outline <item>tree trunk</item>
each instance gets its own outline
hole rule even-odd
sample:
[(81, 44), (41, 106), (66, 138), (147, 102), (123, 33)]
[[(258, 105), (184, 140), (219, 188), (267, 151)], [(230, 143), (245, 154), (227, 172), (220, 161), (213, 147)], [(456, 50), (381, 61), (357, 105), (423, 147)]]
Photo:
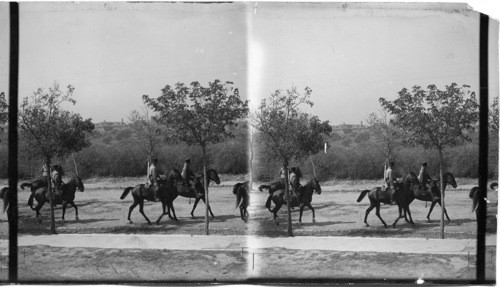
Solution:
[(288, 160), (284, 160), (284, 163), (283, 168), (285, 172), (285, 193), (286, 197), (287, 213), (287, 225), (288, 223), (287, 231), (287, 235), (292, 237), (293, 235), (292, 223), (291, 216), (291, 205), (290, 207), (291, 201), (291, 194), (289, 188), (289, 181)]
[(314, 178), (316, 178), (316, 173), (314, 163), (312, 158), (312, 154), (310, 151), (310, 159), (312, 166)]
[(51, 160), (50, 158), (46, 158), (46, 164), (48, 168), (47, 188), (48, 194), (49, 195), (50, 211), (51, 220), (50, 229), (51, 234), (56, 234), (55, 221), (53, 193), (53, 189), (51, 185), (51, 170), (50, 168), (51, 164)]
[(205, 234), (209, 236), (209, 203), (208, 184), (208, 180), (206, 170), (207, 161), (206, 158), (206, 148), (203, 144), (202, 147), (202, 151), (203, 171), (203, 184), (204, 188), (206, 205), (205, 214)]
[(444, 219), (445, 199), (444, 181), (443, 178), (443, 165), (444, 161), (443, 156), (442, 149), (438, 149), (439, 153), (439, 159), (440, 185), (441, 197), (440, 195), (441, 205), (441, 213), (440, 224), (441, 230), (440, 234), (442, 239), (444, 239)]

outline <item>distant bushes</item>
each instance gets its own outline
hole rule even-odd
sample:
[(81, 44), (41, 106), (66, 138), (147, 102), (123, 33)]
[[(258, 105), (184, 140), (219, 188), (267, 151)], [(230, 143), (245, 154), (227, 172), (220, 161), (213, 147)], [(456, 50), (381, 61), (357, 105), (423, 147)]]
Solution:
[[(340, 179), (382, 179), (383, 177), (385, 159), (375, 147), (369, 144), (365, 144), (354, 147), (338, 146), (330, 147), (325, 155), (324, 151), (312, 156), (316, 173), (317, 179), (321, 181)], [(427, 161), (430, 175), (437, 178), (439, 174), (438, 152), (434, 150), (426, 150), (420, 147), (408, 148), (410, 147), (400, 147), (393, 153), (393, 160), (396, 164), (395, 169), (395, 174), (399, 177), (404, 176), (411, 171), (418, 174), (422, 161)], [(445, 172), (452, 172), (455, 177), (478, 178), (478, 148), (477, 143), (473, 143), (453, 148), (446, 149), (444, 154), (446, 165), (444, 168)], [(269, 164), (267, 169), (256, 169), (254, 172), (254, 179), (269, 177), (271, 173), (274, 179), (278, 179), (280, 166), (278, 162)], [(309, 178), (313, 176), (313, 169), (309, 156), (300, 162), (291, 163), (290, 166), (299, 165), (304, 176)], [(498, 164), (490, 164), (489, 177), (493, 178), (498, 175)]]

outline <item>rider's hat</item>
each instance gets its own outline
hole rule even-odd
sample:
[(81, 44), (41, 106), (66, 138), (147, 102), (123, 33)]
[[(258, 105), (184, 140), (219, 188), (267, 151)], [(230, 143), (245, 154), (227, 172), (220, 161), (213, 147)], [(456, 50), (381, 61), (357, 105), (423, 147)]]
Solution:
[(190, 162), (190, 159), (188, 158), (184, 161), (188, 163)]

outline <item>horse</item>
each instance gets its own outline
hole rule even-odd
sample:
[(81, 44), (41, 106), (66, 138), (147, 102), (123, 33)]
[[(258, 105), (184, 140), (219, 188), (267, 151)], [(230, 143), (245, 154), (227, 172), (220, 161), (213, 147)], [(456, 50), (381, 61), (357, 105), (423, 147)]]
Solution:
[[(356, 202), (361, 202), (367, 195), (370, 201), (370, 205), (367, 209), (365, 213), (364, 223), (366, 227), (370, 226), (367, 222), (367, 218), (370, 212), (376, 207), (376, 216), (380, 219), (386, 229), (387, 225), (380, 215), (380, 207), (381, 203), (387, 204), (391, 204), (391, 199), (389, 190), (384, 190), (380, 187), (376, 187), (370, 190), (362, 190)], [(394, 199), (397, 203), (399, 212), (399, 216), (393, 224), (393, 228), (401, 217), (402, 218), (402, 211), (408, 212), (410, 219), (409, 221), (405, 216), (406, 221), (414, 225), (414, 223), (411, 217), (411, 213), (409, 209), (409, 204), (413, 201), (412, 197), (409, 193), (409, 189), (405, 188), (405, 183), (395, 182), (394, 185), (395, 191), (394, 195)]]
[(263, 192), (263, 189), (268, 189), (269, 195), (267, 200), (266, 201), (265, 205), (268, 210), (272, 212), (271, 205), (272, 200), (272, 196), (274, 192), (279, 190), (283, 190), (286, 188), (285, 187), (282, 181), (277, 181), (279, 182), (275, 182), (268, 185), (262, 185), (258, 187), (259, 191)]
[(245, 181), (245, 182), (235, 184), (233, 187), (233, 194), (236, 195), (236, 208), (240, 207), (240, 215), (242, 220), (246, 221), (249, 215), (247, 208), (248, 207), (250, 202), (249, 199), (249, 181)]
[[(146, 220), (149, 225), (151, 225), (151, 222), (144, 212), (144, 200), (155, 202), (154, 191), (152, 187), (148, 187), (144, 184), (140, 184), (133, 187), (127, 187), (119, 198), (124, 200), (128, 194), (131, 193), (134, 201), (129, 208), (129, 212), (127, 218), (131, 224), (133, 223), (130, 217), (132, 212), (137, 205), (139, 205), (139, 211), (143, 216)], [(165, 208), (169, 201), (167, 197), (167, 189), (172, 182), (168, 179), (158, 179), (158, 185), (157, 189), (158, 197), (162, 203), (164, 212)], [(156, 222), (158, 225), (163, 214), (162, 214)]]
[[(55, 192), (53, 198), (53, 205), (62, 204), (62, 210), (63, 208), (62, 217), (63, 222), (67, 205), (68, 204), (74, 207), (75, 211), (75, 219), (79, 221), (78, 214), (78, 209), (74, 201), (75, 197), (75, 193), (77, 189), (81, 192), (84, 192), (84, 186), (82, 180), (78, 176), (74, 176), (68, 183), (63, 183), (61, 187), (62, 194)], [(49, 198), (47, 194), (47, 187), (44, 187), (37, 189), (34, 195), (34, 198), (37, 202), (37, 206), (33, 208), (31, 201), (30, 208), (36, 212), (36, 218), (40, 224), (42, 221), (42, 217), (40, 213), (40, 210), (46, 202), (49, 202)]]
[(25, 190), (23, 189), (26, 187), (30, 187), (31, 191), (31, 193), (28, 200), (28, 205), (31, 206), (33, 205), (33, 201), (36, 190), (37, 190), (41, 188), (47, 187), (47, 180), (43, 179), (37, 179), (29, 183), (25, 182), (20, 185), (21, 189)]
[[(423, 190), (423, 185), (419, 183), (418, 185), (414, 185), (412, 189), (413, 193), (414, 193), (415, 199), (423, 201), (432, 201), (429, 211), (427, 215), (428, 222), (431, 222), (430, 215), (437, 202), (441, 207), (441, 193), (440, 189), (439, 180), (433, 180), (431, 183), (431, 189), (434, 195), (435, 195), (440, 199), (433, 202), (433, 199), (429, 193)], [(450, 184), (454, 188), (458, 187), (456, 181), (452, 173), (447, 172), (443, 176), (444, 190), (446, 190), (447, 185)], [(448, 221), (451, 221), (447, 213), (446, 207), (444, 209), (444, 213)], [(410, 171), (411, 176), (416, 178), (414, 173)]]
[(380, 207), (381, 203), (387, 204), (391, 204), (391, 200), (389, 190), (384, 190), (380, 187), (376, 187), (370, 190), (362, 190), (356, 202), (361, 202), (367, 194), (370, 201), (370, 205), (367, 209), (365, 213), (364, 224), (365, 222), (366, 227), (371, 226), (367, 222), (367, 218), (370, 212), (376, 207), (376, 215), (387, 229), (387, 225), (380, 215)]
[[(177, 220), (174, 207), (172, 202), (179, 196), (190, 198), (195, 198), (195, 202), (192, 209), (191, 215), (194, 219), (194, 210), (201, 199), (206, 205), (205, 194), (203, 184), (200, 179), (204, 177), (202, 176), (195, 177), (194, 182), (195, 183), (194, 187), (187, 187), (185, 180), (182, 178), (181, 174), (177, 169), (173, 169), (166, 179), (170, 182), (169, 183), (166, 189), (165, 198), (165, 202), (163, 205), (163, 211), (162, 215), (158, 218), (157, 223), (158, 225), (163, 215), (167, 214), (171, 219)], [(212, 180), (215, 184), (220, 184), (220, 180), (217, 172), (213, 169), (209, 169), (207, 172), (208, 181), (207, 182), (208, 186)], [(211, 215), (212, 219), (216, 218), (213, 213), (209, 204), (208, 205), (208, 210)], [(202, 196), (197, 198), (195, 187)], [(172, 213), (169, 211), (172, 210)]]
[[(469, 193), (469, 198), (472, 199), (472, 212), (476, 211), (477, 214), (477, 207), (479, 202), (478, 193), (479, 188), (480, 187), (476, 186), (472, 188)], [(490, 189), (494, 190), (498, 188), (498, 183), (494, 183), (490, 184)]]
[(7, 211), (7, 213), (8, 221), (11, 222), (12, 216), (12, 210), (10, 206), (9, 197), (9, 187), (5, 187), (1, 189), (0, 190), (0, 199), (4, 200), (3, 201), (3, 212)]
[[(313, 192), (317, 193), (319, 196), (321, 193), (321, 187), (319, 183), (315, 177), (307, 182), (304, 186), (300, 186), (297, 194), (294, 192), (290, 192), (291, 197), (290, 200), (290, 207), (300, 207), (300, 211), (299, 222), (303, 222), (301, 220), (304, 208), (306, 206), (312, 211), (313, 217), (313, 223), (315, 219), (315, 211), (311, 204)], [(274, 209), (270, 210), (274, 215), (274, 219), (277, 219), (277, 213), (283, 204), (286, 204), (285, 191), (281, 189), (274, 192), (272, 196), (272, 200), (275, 205)], [(277, 220), (276, 224), (278, 224)]]

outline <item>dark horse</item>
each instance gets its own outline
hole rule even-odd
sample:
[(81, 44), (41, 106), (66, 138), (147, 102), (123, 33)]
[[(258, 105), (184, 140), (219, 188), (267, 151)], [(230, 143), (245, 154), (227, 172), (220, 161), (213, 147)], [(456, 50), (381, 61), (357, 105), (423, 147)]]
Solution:
[(240, 207), (240, 215), (242, 220), (246, 221), (249, 215), (247, 208), (248, 207), (250, 203), (249, 196), (249, 181), (245, 181), (245, 182), (235, 184), (233, 188), (233, 194), (236, 195), (236, 208)]
[[(297, 194), (290, 189), (291, 198), (290, 199), (291, 207), (300, 207), (299, 223), (301, 220), (304, 208), (306, 206), (312, 211), (313, 217), (313, 223), (315, 218), (315, 213), (314, 209), (311, 205), (313, 191), (319, 195), (321, 194), (321, 187), (319, 183), (315, 177), (307, 182), (304, 186), (300, 186)], [(271, 211), (274, 215), (275, 221), (277, 217), (277, 213), (283, 204), (286, 204), (285, 190), (281, 189), (274, 192), (272, 196), (272, 200), (276, 206)], [(277, 220), (275, 224), (278, 224)]]
[[(428, 192), (423, 189), (423, 185), (418, 182), (418, 184), (413, 185), (412, 190), (414, 194), (415, 199), (423, 201), (428, 201), (432, 202), (427, 216), (428, 221), (430, 222), (430, 215), (437, 202), (441, 207), (441, 199), (440, 201), (441, 196), (439, 180), (434, 180), (430, 183), (432, 192), (440, 200), (434, 201)], [(446, 190), (447, 185), (450, 184), (454, 188), (458, 187), (456, 181), (452, 173), (446, 173), (443, 175), (444, 189)], [(451, 221), (447, 213), (446, 208), (444, 208), (444, 213), (448, 221)], [(410, 172), (414, 182), (414, 178), (417, 178), (413, 172)]]
[[(385, 228), (387, 225), (380, 215), (380, 207), (381, 203), (387, 204), (391, 204), (390, 195), (389, 190), (384, 190), (383, 191), (381, 187), (377, 187), (370, 190), (363, 190), (359, 196), (356, 202), (361, 202), (367, 194), (370, 201), (370, 205), (365, 213), (364, 223), (368, 228), (367, 218), (370, 212), (376, 207), (376, 215), (381, 221), (384, 225)], [(408, 212), (410, 220), (404, 218), (413, 225), (414, 223), (411, 217), (411, 213), (409, 209), (409, 205), (413, 200), (412, 195), (409, 188), (409, 183), (405, 181), (405, 183), (394, 182), (394, 187), (395, 189), (394, 198), (398, 206), (399, 212), (399, 216), (393, 224), (394, 228), (399, 219), (403, 217), (403, 211)]]
[(263, 192), (263, 189), (268, 189), (269, 192), (269, 196), (265, 204), (265, 205), (268, 209), (268, 210), (272, 212), (271, 205), (272, 200), (272, 196), (274, 192), (280, 190), (284, 190), (285, 188), (283, 182), (279, 181), (277, 182), (275, 182), (268, 185), (262, 185), (258, 187), (259, 191)]
[[(477, 186), (471, 189), (469, 193), (469, 198), (472, 199), (473, 202), (472, 207), (472, 212), (476, 211), (476, 216), (477, 214), (477, 207), (479, 202), (478, 193), (479, 187)], [(490, 189), (494, 190), (498, 188), (498, 183), (494, 183), (490, 184)]]
[[(62, 214), (62, 220), (66, 219), (64, 218), (67, 205), (68, 203), (75, 208), (75, 219), (78, 220), (78, 209), (74, 201), (75, 197), (75, 193), (77, 189), (82, 192), (84, 192), (84, 187), (83, 183), (79, 177), (75, 176), (67, 183), (63, 183), (61, 187), (62, 194), (55, 192), (53, 194), (53, 201), (54, 205), (62, 204), (63, 213)], [(42, 220), (42, 218), (39, 210), (43, 207), (44, 203), (49, 202), (49, 198), (47, 192), (47, 187), (44, 187), (37, 189), (34, 195), (34, 198), (38, 203), (36, 207), (32, 207), (33, 200), (30, 205), (31, 209), (36, 211), (36, 218), (40, 224)]]
[[(129, 208), (129, 211), (127, 219), (129, 220), (129, 223), (133, 223), (130, 217), (132, 212), (137, 205), (139, 205), (139, 211), (150, 225), (151, 222), (144, 212), (144, 200), (155, 201), (153, 187), (148, 187), (144, 184), (140, 184), (134, 187), (126, 187), (120, 198), (122, 200), (130, 193), (132, 194), (134, 202), (132, 204)], [(165, 206), (168, 202), (167, 194), (167, 190), (172, 183), (169, 179), (164, 180), (158, 179), (158, 196), (163, 205), (163, 209), (165, 210)], [(161, 217), (156, 221), (158, 225)]]
[(3, 201), (3, 212), (7, 211), (7, 213), (8, 221), (11, 222), (12, 216), (12, 210), (9, 203), (9, 187), (5, 187), (1, 189), (0, 190), (0, 199), (4, 200)]
[[(162, 213), (156, 221), (158, 225), (163, 216), (167, 215), (172, 219), (178, 221), (173, 204), (173, 202), (179, 195), (184, 197), (193, 198), (196, 198), (195, 202), (191, 214), (194, 218), (194, 211), (200, 199), (206, 203), (204, 193), (203, 184), (200, 179), (204, 177), (196, 177), (194, 181), (195, 182), (195, 186), (203, 195), (197, 199), (196, 197), (196, 193), (194, 189), (187, 186), (180, 173), (180, 172), (174, 168), (165, 181), (159, 181), (160, 188), (159, 193), (159, 197), (162, 203)], [(217, 172), (213, 169), (208, 169), (207, 174), (209, 179), (208, 184), (213, 180), (216, 184), (220, 184), (220, 180)], [(137, 204), (141, 204), (140, 211), (149, 223), (149, 219), (145, 215), (142, 210), (143, 204), (140, 203), (140, 196), (136, 195), (134, 198), (134, 203), (130, 208), (128, 219), (131, 223), (130, 216), (131, 211)], [(210, 205), (207, 205), (212, 218), (215, 218), (211, 210)], [(122, 199), (126, 196), (127, 188), (121, 197)], [(153, 199), (143, 198), (149, 200)]]
[(25, 187), (30, 187), (31, 191), (31, 194), (28, 200), (28, 205), (31, 206), (33, 205), (33, 201), (35, 193), (38, 189), (42, 188), (47, 187), (47, 181), (43, 179), (37, 179), (30, 183), (22, 183), (20, 186), (23, 191)]

